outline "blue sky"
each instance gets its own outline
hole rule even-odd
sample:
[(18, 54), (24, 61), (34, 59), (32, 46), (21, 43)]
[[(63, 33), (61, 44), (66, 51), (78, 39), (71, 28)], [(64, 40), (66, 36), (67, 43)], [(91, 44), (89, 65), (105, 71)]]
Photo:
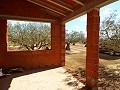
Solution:
[[(86, 36), (86, 25), (87, 15), (83, 15), (83, 16), (77, 18), (67, 23), (66, 24), (66, 30), (68, 30), (68, 32), (75, 31), (83, 31), (83, 34), (84, 32)], [(100, 22), (104, 20), (105, 18), (106, 17), (110, 15), (110, 13), (111, 13), (116, 10), (118, 11), (116, 12), (118, 15), (120, 19), (120, 0), (118, 1), (117, 1), (113, 3), (103, 7), (100, 9)]]

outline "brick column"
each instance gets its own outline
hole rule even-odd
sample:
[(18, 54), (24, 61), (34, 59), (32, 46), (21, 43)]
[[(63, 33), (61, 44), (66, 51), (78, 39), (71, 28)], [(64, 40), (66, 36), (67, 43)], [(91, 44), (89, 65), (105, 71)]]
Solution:
[[(3, 60), (7, 51), (7, 44), (6, 40), (7, 26), (7, 20), (5, 19), (0, 19), (0, 62), (1, 64)], [(0, 66), (1, 66), (1, 65), (0, 64)]]
[(64, 66), (65, 64), (65, 24), (61, 24), (63, 23), (61, 22), (57, 21), (59, 22), (55, 22), (51, 24), (51, 28), (52, 32), (51, 30), (52, 34), (51, 32), (52, 36), (51, 34), (52, 38), (52, 49), (54, 53), (55, 58), (55, 62), (56, 60), (57, 62), (60, 66)]
[(98, 76), (99, 60), (99, 26), (100, 20), (99, 13), (99, 9), (94, 9), (92, 10), (87, 13), (87, 43), (86, 58), (86, 86), (93, 90), (97, 90), (98, 88), (97, 83), (98, 85)]

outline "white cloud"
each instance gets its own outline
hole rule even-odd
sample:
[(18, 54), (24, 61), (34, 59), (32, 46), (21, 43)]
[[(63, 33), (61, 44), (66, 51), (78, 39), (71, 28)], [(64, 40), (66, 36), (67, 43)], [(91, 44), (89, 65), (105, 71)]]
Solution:
[(80, 26), (76, 25), (75, 27), (76, 29), (80, 29)]
[(102, 14), (107, 15), (109, 15), (111, 13), (112, 9), (113, 8), (107, 8), (103, 10)]
[(83, 16), (79, 18), (80, 22), (86, 22), (87, 20), (87, 18), (85, 14), (84, 16)]

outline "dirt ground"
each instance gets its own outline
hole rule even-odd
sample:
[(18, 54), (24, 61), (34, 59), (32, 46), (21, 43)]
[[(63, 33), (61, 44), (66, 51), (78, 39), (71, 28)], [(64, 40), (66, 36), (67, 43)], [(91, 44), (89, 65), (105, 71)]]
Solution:
[[(98, 86), (100, 90), (120, 90), (120, 55), (112, 56), (108, 55), (110, 54), (104, 53), (100, 53), (99, 56), (99, 73)], [(76, 72), (77, 73), (81, 67), (85, 72), (86, 58), (86, 48), (84, 44), (77, 44), (75, 45), (71, 45), (71, 51), (66, 51), (66, 64), (65, 68), (73, 72)]]

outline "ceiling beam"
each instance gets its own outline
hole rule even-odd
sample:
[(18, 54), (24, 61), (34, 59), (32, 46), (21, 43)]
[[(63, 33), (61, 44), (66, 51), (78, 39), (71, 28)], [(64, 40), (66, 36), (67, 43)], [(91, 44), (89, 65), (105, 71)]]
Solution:
[(55, 22), (57, 20), (47, 19), (39, 18), (29, 17), (17, 16), (8, 15), (4, 15), (0, 14), (0, 18), (5, 18), (6, 20), (6, 18), (10, 20), (19, 20), (30, 21), (43, 22), (49, 22), (47, 23)]
[(60, 17), (62, 16), (54, 12), (47, 9), (45, 11), (49, 13), (47, 14), (49, 14), (56, 17)]
[(84, 5), (81, 1), (77, 0), (72, 0), (78, 4), (79, 4), (83, 6)]
[(65, 11), (61, 10), (50, 5), (41, 1), (42, 0), (26, 0), (40, 6), (46, 9), (50, 10), (59, 14), (63, 16), (67, 16), (65, 14)]
[(60, 15), (60, 17), (55, 16), (57, 15), (52, 15), (48, 12), (44, 10), (48, 10), (47, 9), (41, 8), (37, 5), (27, 2), (29, 1), (23, 0), (17, 0), (17, 3), (16, 0), (0, 0), (0, 18), (12, 19), (15, 20), (13, 19), (18, 20), (16, 19), (20, 20), (35, 21), (50, 22), (60, 20), (61, 16), (59, 13), (58, 15)]
[(84, 6), (77, 10), (68, 15), (62, 19), (62, 23), (65, 23), (76, 18), (85, 14), (90, 10), (94, 8), (100, 8), (104, 6), (113, 2), (117, 1), (119, 0), (93, 0), (93, 1), (89, 3), (84, 5)]
[(60, 0), (46, 0), (54, 4), (66, 9), (73, 12), (73, 7), (70, 5)]

